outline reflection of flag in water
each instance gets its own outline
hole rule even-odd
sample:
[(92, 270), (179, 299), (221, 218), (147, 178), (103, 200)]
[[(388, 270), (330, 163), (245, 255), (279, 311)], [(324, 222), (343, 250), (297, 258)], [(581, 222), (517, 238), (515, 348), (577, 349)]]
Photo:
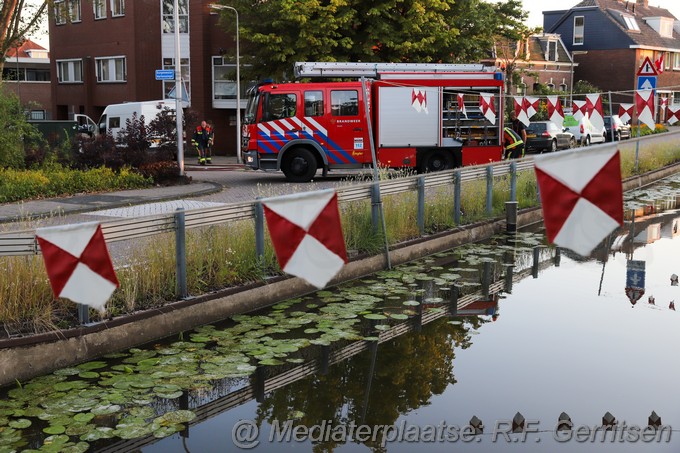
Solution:
[(562, 105), (560, 99), (559, 101), (559, 96), (547, 96), (547, 104), (548, 116), (549, 120), (556, 124), (561, 130), (563, 128), (564, 116)]
[(589, 119), (596, 130), (602, 130), (604, 127), (603, 109), (600, 94), (586, 94), (586, 109)]
[(586, 101), (583, 101), (573, 100), (573, 109), (572, 107), (573, 116), (577, 121), (587, 115), (587, 112)]
[(588, 255), (606, 236), (623, 223), (623, 206), (620, 155), (615, 145), (602, 148), (579, 151), (568, 151), (536, 156), (534, 162), (540, 192), (546, 232), (549, 241), (559, 246), (568, 248), (584, 256)]
[(412, 91), (412, 107), (418, 112), (425, 111), (423, 112), (428, 113), (427, 106), (427, 100), (426, 91), (424, 90), (414, 88)]
[(461, 112), (467, 119), (467, 115), (464, 100), (464, 94), (458, 94), (457, 97), (458, 106), (459, 112)]
[(323, 190), (263, 199), (262, 202), (270, 235), (280, 267), (284, 272), (302, 278), (318, 288), (324, 287), (342, 268), (347, 261), (345, 244), (339, 214), (337, 196), (334, 190)]
[(619, 116), (623, 123), (627, 123), (632, 119), (633, 113), (633, 109), (634, 105), (632, 104), (625, 103), (621, 103), (619, 107)]
[(669, 124), (673, 125), (674, 124), (680, 120), (680, 106), (671, 106), (669, 107), (668, 108), (668, 116), (667, 120)]
[(80, 304), (88, 305), (103, 312), (106, 303), (119, 284), (105, 242), (101, 227), (98, 223), (84, 223), (78, 224), (36, 229), (36, 236), (42, 252), (47, 272), (55, 297), (64, 297)]
[(496, 119), (496, 113), (494, 103), (494, 95), (487, 93), (480, 93), (479, 104), (482, 113), (487, 119), (491, 124), (495, 125)]
[(638, 116), (638, 120), (653, 130), (655, 129), (654, 113), (654, 95), (653, 97), (654, 90), (640, 90), (635, 92), (635, 100)]

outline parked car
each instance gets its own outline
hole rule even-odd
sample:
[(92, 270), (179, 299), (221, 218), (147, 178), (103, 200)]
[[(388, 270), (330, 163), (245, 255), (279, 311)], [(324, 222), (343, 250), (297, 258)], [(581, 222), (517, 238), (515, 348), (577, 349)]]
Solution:
[(576, 146), (576, 140), (573, 134), (565, 128), (561, 130), (554, 122), (548, 121), (537, 121), (532, 123), (526, 128), (527, 138), (527, 142), (525, 145), (525, 153), (544, 152), (542, 151), (552, 152), (561, 149), (568, 149)]
[(611, 142), (612, 140), (617, 141), (631, 138), (631, 126), (628, 124), (623, 123), (623, 122), (618, 115), (614, 115), (610, 116), (605, 116), (604, 121), (606, 133), (606, 142)]
[[(587, 146), (593, 143), (605, 143), (605, 130), (604, 126), (601, 130), (597, 130), (587, 116), (583, 116), (578, 122), (578, 125), (571, 125), (567, 128), (574, 136), (579, 145), (583, 146)], [(566, 115), (565, 118), (565, 124), (575, 124), (575, 120), (572, 116), (569, 121)]]

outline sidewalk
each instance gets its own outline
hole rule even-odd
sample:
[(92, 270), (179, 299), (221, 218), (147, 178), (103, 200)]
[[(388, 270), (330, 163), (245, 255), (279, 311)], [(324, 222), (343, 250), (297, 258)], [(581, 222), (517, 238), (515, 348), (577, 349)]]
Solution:
[[(87, 194), (58, 198), (36, 200), (4, 204), (0, 204), (0, 223), (5, 223), (66, 214), (75, 214), (97, 210), (114, 208), (179, 199), (186, 197), (195, 197), (220, 192), (223, 188), (220, 184), (207, 181), (198, 181), (186, 185), (130, 190), (92, 194)], [(206, 166), (199, 166), (193, 157), (185, 159), (185, 172), (212, 171), (237, 171), (243, 169), (243, 165), (237, 163), (235, 157), (214, 156), (212, 165)]]

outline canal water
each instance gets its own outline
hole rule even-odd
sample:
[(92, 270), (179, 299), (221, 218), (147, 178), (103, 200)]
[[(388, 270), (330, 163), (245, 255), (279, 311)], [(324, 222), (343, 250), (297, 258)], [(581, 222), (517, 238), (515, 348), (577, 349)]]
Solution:
[(680, 374), (680, 315), (670, 304), (680, 300), (680, 286), (672, 286), (672, 276), (680, 274), (680, 211), (652, 206), (640, 192), (626, 200), (636, 210), (634, 224), (616, 232), (588, 259), (545, 245), (541, 232), (524, 231), (515, 236), (501, 235), (484, 244), (461, 247), (357, 281), (210, 326), (41, 377), (5, 390), (0, 401), (0, 451), (126, 451), (163, 452), (280, 451), (395, 452), (428, 451), (515, 452), (628, 451), (670, 452), (680, 450), (680, 406), (676, 395)]

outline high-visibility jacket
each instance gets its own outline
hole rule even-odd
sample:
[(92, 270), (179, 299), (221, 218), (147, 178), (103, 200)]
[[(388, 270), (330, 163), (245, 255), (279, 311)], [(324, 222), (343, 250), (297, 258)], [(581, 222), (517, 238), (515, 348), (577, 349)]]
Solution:
[[(503, 140), (505, 151), (505, 157), (509, 156), (512, 152), (511, 150), (518, 147), (523, 145), (524, 143), (520, 136), (515, 131), (508, 127), (504, 127), (504, 140)], [(523, 157), (523, 151), (521, 157)]]

